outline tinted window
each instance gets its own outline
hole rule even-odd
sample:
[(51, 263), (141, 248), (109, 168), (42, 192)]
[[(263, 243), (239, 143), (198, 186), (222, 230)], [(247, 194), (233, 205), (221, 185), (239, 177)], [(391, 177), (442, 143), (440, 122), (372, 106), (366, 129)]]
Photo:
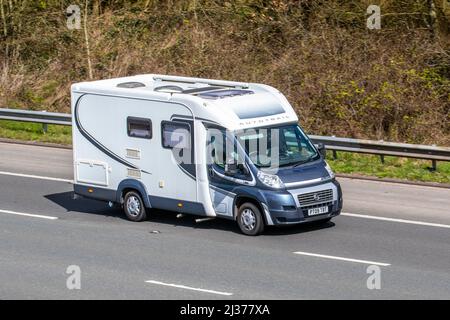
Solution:
[[(242, 162), (237, 151), (236, 143), (227, 138), (225, 132), (220, 131), (213, 129), (208, 130), (208, 138), (210, 151), (212, 159), (212, 163), (222, 168), (224, 168), (227, 160), (232, 161), (233, 159), (237, 162), (241, 161)], [(211, 131), (216, 130), (213, 132)]]
[(289, 125), (275, 126), (266, 128), (246, 129), (237, 133), (239, 141), (246, 151), (253, 163), (258, 167), (281, 166), (286, 166), (297, 165), (316, 160), (320, 157), (315, 148), (307, 137), (302, 131), (298, 125)]
[(174, 148), (185, 149), (191, 149), (191, 137), (190, 126), (184, 123), (170, 122), (162, 122), (162, 144), (164, 148), (168, 148), (170, 149)]
[(149, 119), (142, 118), (128, 117), (127, 120), (127, 126), (128, 136), (133, 137), (149, 139), (153, 138), (152, 137), (152, 127), (151, 120)]

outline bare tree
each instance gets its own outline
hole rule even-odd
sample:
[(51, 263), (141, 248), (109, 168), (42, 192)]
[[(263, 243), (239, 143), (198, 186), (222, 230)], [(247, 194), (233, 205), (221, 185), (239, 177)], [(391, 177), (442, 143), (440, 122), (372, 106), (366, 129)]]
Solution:
[(428, 10), (429, 19), (428, 20), (428, 26), (430, 30), (432, 37), (434, 37), (436, 33), (436, 20), (437, 16), (436, 12), (436, 8), (433, 0), (427, 0)]
[(6, 18), (5, 13), (3, 0), (0, 0), (0, 12), (2, 20), (3, 27), (3, 31), (5, 38), (7, 35), (7, 31)]
[(86, 0), (85, 3), (84, 22), (84, 31), (86, 48), (88, 65), (89, 78), (92, 79), (93, 79), (93, 74), (91, 60), (90, 46), (89, 41), (89, 37), (87, 27), (88, 8), (88, 4), (89, 0)]

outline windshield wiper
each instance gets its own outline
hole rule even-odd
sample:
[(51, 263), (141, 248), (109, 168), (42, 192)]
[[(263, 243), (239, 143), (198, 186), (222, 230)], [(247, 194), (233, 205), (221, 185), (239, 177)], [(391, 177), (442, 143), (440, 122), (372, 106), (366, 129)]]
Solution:
[(306, 163), (310, 161), (317, 156), (315, 155), (311, 155), (313, 156), (310, 156), (306, 159), (298, 162), (293, 165), (294, 168)]

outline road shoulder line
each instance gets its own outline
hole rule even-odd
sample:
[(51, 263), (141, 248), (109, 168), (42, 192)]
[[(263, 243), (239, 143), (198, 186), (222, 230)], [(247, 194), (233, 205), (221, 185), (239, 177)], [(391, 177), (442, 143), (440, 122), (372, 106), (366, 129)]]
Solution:
[(187, 286), (183, 285), (174, 284), (161, 282), (161, 281), (152, 280), (148, 280), (144, 282), (157, 285), (167, 286), (176, 288), (189, 290), (202, 292), (214, 294), (219, 295), (230, 296), (234, 294), (227, 292), (222, 292), (213, 290), (197, 288)]
[(351, 213), (343, 212), (340, 216), (344, 216), (360, 218), (375, 220), (385, 221), (389, 222), (393, 222), (409, 224), (425, 226), (437, 227), (450, 229), (450, 225), (435, 223), (421, 221), (404, 219), (397, 218), (393, 218), (378, 216)]
[(372, 265), (385, 266), (389, 266), (392, 264), (387, 263), (364, 260), (335, 256), (319, 254), (307, 252), (299, 251), (295, 251), (297, 252), (293, 252), (294, 254), (314, 257), (328, 259), (337, 260), (349, 262), (359, 263)]
[(51, 177), (35, 175), (27, 174), (14, 173), (10, 172), (0, 171), (0, 175), (4, 175), (20, 177), (27, 178), (37, 179), (44, 180), (52, 181), (65, 182), (73, 184), (73, 180), (66, 179), (60, 178)]
[(58, 218), (58, 217), (42, 215), (26, 213), (19, 212), (8, 210), (1, 210), (0, 208), (0, 213), (7, 214), (22, 216), (45, 219), (52, 220), (57, 220)]

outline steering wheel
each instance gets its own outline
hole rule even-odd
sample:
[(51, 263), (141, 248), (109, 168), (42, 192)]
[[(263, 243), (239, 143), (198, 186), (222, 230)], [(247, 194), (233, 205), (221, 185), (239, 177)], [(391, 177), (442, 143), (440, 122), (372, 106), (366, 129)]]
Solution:
[[(262, 154), (258, 154), (258, 151), (253, 151), (249, 153), (249, 157), (253, 163), (257, 163), (268, 164), (270, 163), (270, 157), (266, 155)], [(259, 162), (258, 160), (259, 157)]]

